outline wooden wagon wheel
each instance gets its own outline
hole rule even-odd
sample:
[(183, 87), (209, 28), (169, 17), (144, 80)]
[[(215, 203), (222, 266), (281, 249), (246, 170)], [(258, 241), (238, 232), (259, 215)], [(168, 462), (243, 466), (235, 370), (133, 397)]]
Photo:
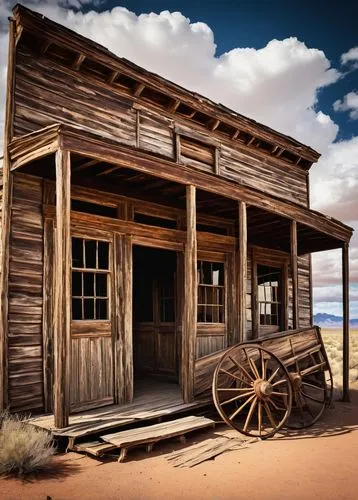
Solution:
[(292, 401), (292, 389), (289, 375), (284, 365), (274, 354), (258, 345), (254, 344), (240, 344), (226, 351), (215, 370), (212, 387), (213, 399), (218, 412), (226, 423), (243, 434), (254, 437), (267, 438), (274, 435), (286, 422), (290, 413)]
[(293, 400), (291, 413), (286, 426), (291, 429), (300, 429), (308, 427), (312, 425), (320, 418), (326, 407), (330, 406), (333, 394), (333, 380), (331, 370), (329, 364), (322, 353), (318, 352), (313, 364), (304, 368), (297, 367), (297, 371), (290, 373), (293, 391)]

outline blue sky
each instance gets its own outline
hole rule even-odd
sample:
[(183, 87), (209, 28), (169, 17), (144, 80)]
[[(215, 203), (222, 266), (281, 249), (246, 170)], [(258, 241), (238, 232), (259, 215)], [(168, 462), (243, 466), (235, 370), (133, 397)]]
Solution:
[[(103, 3), (99, 10), (110, 9), (119, 4), (138, 14), (149, 12), (159, 13), (164, 10), (179, 11), (193, 22), (201, 21), (209, 25), (214, 33), (218, 56), (236, 47), (250, 47), (261, 48), (274, 38), (281, 40), (293, 36), (306, 43), (307, 46), (322, 49), (334, 67), (339, 66), (341, 54), (358, 45), (358, 1), (308, 0), (293, 1), (295, 0), (224, 0), (220, 1), (186, 0), (129, 0), (118, 3), (112, 1)], [(340, 127), (337, 139), (348, 139), (358, 133), (358, 122), (349, 119), (347, 115), (333, 110), (332, 103), (354, 89), (358, 89), (358, 72), (353, 72), (348, 74), (333, 86), (322, 89), (319, 93), (319, 106), (324, 112), (333, 116), (335, 121)]]
[[(323, 156), (310, 170), (311, 206), (358, 229), (358, 1), (283, 0), (223, 0), (219, 2), (176, 0), (129, 0), (105, 2), (101, 0), (23, 0), (25, 5), (106, 46), (109, 50), (192, 90), (196, 91), (241, 113), (268, 125), (317, 149)], [(314, 311), (341, 314), (341, 258), (339, 250), (314, 255)], [(7, 38), (7, 18), (11, 13), (12, 1), (0, 0), (0, 129), (3, 116)], [(358, 317), (358, 238), (356, 233), (352, 239), (350, 253), (351, 317)]]

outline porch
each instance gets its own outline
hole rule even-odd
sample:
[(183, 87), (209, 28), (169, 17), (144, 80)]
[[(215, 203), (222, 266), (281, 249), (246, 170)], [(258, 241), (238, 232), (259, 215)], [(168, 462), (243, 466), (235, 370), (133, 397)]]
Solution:
[[(55, 126), (14, 141), (12, 145), (12, 172), (21, 171), (43, 180), (44, 252), (44, 313), (43, 322), (44, 370), (47, 375), (45, 393), (47, 409), (51, 406), (53, 381), (54, 416), (35, 419), (46, 428), (85, 435), (86, 426), (111, 425), (137, 418), (136, 411), (158, 417), (163, 413), (196, 407), (194, 382), (197, 341), (200, 336), (213, 351), (226, 347), (215, 343), (225, 341), (227, 347), (245, 339), (250, 330), (251, 339), (261, 335), (258, 302), (256, 268), (248, 266), (250, 245), (261, 245), (266, 253), (276, 251), (276, 268), (290, 269), (290, 291), (287, 279), (282, 289), (280, 324), (273, 325), (283, 330), (300, 327), (300, 311), (298, 262), (301, 255), (331, 248), (342, 248), (343, 268), (343, 285), (345, 296), (345, 374), (348, 367), (348, 254), (349, 228), (304, 207), (277, 199), (223, 178), (124, 148), (104, 138), (98, 138), (77, 128)], [(155, 398), (156, 391), (143, 394), (144, 407), (138, 408), (133, 395), (133, 250), (134, 245), (177, 251), (181, 281), (180, 299), (178, 307), (178, 375), (182, 397), (177, 384), (175, 391), (164, 395), (163, 405)], [(85, 243), (86, 238), (106, 243), (115, 250), (105, 269), (85, 269), (79, 265), (74, 271), (81, 273), (89, 271), (113, 274), (112, 296), (100, 295), (91, 299), (114, 304), (106, 324), (93, 321), (90, 330), (75, 330), (71, 308), (71, 299), (85, 301), (88, 297), (71, 293), (71, 273), (74, 269), (71, 254), (71, 239), (75, 233)], [(71, 357), (76, 352), (80, 361), (84, 351), (80, 344), (87, 336), (89, 345), (96, 336), (106, 343), (110, 353), (104, 360), (101, 348), (94, 352), (108, 370), (106, 380), (111, 390), (111, 402), (104, 394), (103, 404), (116, 403), (111, 409), (88, 410), (83, 415), (85, 422), (82, 429), (81, 414), (71, 415), (71, 366), (78, 366)], [(226, 303), (205, 303), (201, 305), (217, 308), (219, 320), (204, 322), (198, 318), (198, 263), (200, 259), (221, 264), (226, 270)], [(85, 204), (105, 207), (99, 214), (85, 212)], [(78, 387), (84, 383), (83, 373), (77, 368)], [(174, 222), (174, 226), (153, 223), (156, 219)], [(309, 298), (311, 282), (307, 274), (305, 285)], [(225, 309), (225, 321), (220, 320), (220, 308)], [(248, 308), (252, 314), (251, 327), (248, 328)], [(266, 267), (267, 262), (262, 253), (258, 259)], [(50, 354), (49, 345), (53, 346), (53, 372)], [(251, 291), (248, 286), (248, 272), (251, 273)], [(143, 216), (152, 217), (151, 223), (143, 221)], [(345, 394), (348, 398), (348, 380), (346, 376)], [(203, 311), (204, 319), (214, 316)], [(310, 311), (305, 321), (312, 322)], [(54, 302), (45, 299), (54, 295)], [(248, 294), (252, 305), (247, 306)], [(98, 382), (95, 375), (90, 381)]]

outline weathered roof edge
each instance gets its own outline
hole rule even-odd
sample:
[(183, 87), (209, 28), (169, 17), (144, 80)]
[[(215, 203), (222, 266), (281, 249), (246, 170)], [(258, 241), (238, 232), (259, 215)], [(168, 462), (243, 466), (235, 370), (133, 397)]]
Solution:
[(212, 101), (208, 98), (185, 88), (139, 66), (125, 58), (117, 56), (111, 52), (105, 47), (42, 15), (29, 9), (21, 4), (16, 4), (12, 10), (18, 22), (24, 27), (29, 26), (32, 22), (40, 25), (38, 30), (36, 30), (36, 34), (46, 37), (46, 28), (49, 28), (49, 35), (52, 36), (56, 33), (69, 45), (69, 39), (82, 46), (87, 46), (106, 57), (107, 61), (118, 65), (118, 63), (128, 71), (135, 71), (139, 78), (151, 78), (153, 83), (163, 84), (171, 91), (182, 94), (182, 99), (185, 104), (185, 98), (193, 99), (202, 106), (204, 104), (213, 111), (218, 112), (227, 118), (233, 119), (238, 122), (238, 126), (243, 125), (249, 128), (259, 137), (261, 132), (265, 132), (280, 142), (284, 142), (298, 154), (315, 163), (321, 155), (317, 151), (295, 139), (230, 109), (223, 105)]
[[(141, 158), (146, 159), (151, 162), (157, 162), (159, 159), (154, 156), (146, 153), (134, 151), (130, 148), (112, 139), (106, 138), (86, 130), (81, 127), (59, 123), (55, 123), (44, 128), (30, 133), (12, 140), (9, 147), (11, 159), (13, 163), (12, 170), (16, 170), (30, 161), (49, 154), (55, 152), (61, 140), (61, 137), (78, 138), (81, 145), (82, 143), (83, 152), (91, 156), (96, 156), (90, 149), (86, 151), (83, 145), (90, 141), (99, 141), (105, 145), (107, 143), (111, 145), (113, 149), (118, 148), (122, 153), (122, 159), (126, 151), (129, 156), (134, 154)], [(332, 237), (342, 242), (349, 242), (355, 229), (332, 217), (308, 208), (294, 205), (291, 202), (279, 200), (272, 196), (266, 195), (267, 204), (261, 206), (260, 208), (278, 213), (283, 216), (290, 218), (293, 213), (300, 214), (304, 220), (298, 220), (303, 224), (310, 225), (306, 217), (313, 216), (321, 224), (321, 228), (317, 229), (317, 225), (313, 228), (325, 234), (330, 234), (338, 230), (340, 234)], [(248, 204), (259, 205), (255, 203), (256, 190), (247, 187), (239, 186), (225, 178), (219, 180), (246, 194)], [(291, 215), (284, 214), (284, 210), (272, 210), (272, 206), (277, 204), (290, 208)], [(173, 165), (167, 160), (160, 159), (165, 165)], [(191, 172), (200, 176), (203, 172)], [(112, 154), (111, 158), (104, 160), (113, 162)], [(38, 144), (42, 144), (43, 148), (38, 148)], [(129, 168), (138, 168), (131, 164)], [(68, 149), (71, 150), (71, 140)], [(205, 189), (212, 190), (207, 185)], [(252, 193), (252, 199), (250, 199), (249, 193)]]

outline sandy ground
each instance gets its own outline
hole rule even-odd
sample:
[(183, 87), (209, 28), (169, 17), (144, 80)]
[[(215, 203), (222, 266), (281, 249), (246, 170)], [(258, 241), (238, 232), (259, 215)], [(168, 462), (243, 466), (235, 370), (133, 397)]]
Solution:
[[(335, 408), (327, 411), (317, 425), (297, 435), (285, 433), (270, 440), (253, 443), (246, 449), (227, 452), (213, 460), (201, 464), (193, 468), (175, 468), (168, 463), (165, 455), (175, 449), (180, 449), (183, 445), (173, 442), (158, 445), (149, 457), (141, 450), (130, 451), (126, 463), (120, 464), (111, 458), (101, 461), (77, 454), (57, 455), (51, 471), (25, 481), (18, 479), (0, 479), (0, 499), (40, 499), (49, 500), (72, 499), (117, 499), (232, 499), (260, 500), (301, 499), (358, 499), (358, 386), (352, 392), (352, 403), (335, 403)], [(191, 443), (209, 437), (213, 431), (192, 437)]]

